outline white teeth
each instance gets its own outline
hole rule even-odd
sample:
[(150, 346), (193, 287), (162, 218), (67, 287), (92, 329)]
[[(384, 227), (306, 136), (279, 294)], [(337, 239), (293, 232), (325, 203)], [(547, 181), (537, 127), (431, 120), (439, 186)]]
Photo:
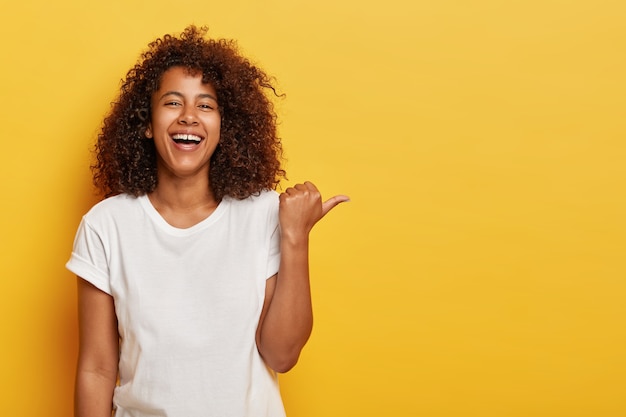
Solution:
[(201, 142), (201, 138), (199, 136), (188, 134), (176, 134), (172, 136), (172, 139), (178, 141), (190, 141), (197, 142), (197, 143)]

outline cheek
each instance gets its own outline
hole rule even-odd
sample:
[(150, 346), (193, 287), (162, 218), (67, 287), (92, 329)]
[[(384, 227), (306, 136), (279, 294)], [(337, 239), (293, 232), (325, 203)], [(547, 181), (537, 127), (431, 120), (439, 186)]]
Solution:
[(171, 113), (165, 112), (155, 112), (152, 116), (150, 126), (152, 127), (152, 131), (153, 135), (158, 132), (165, 131), (173, 124), (177, 122), (177, 117)]
[(221, 128), (221, 117), (215, 117), (217, 118), (212, 118), (212, 119), (208, 121), (207, 125), (214, 131), (219, 135)]

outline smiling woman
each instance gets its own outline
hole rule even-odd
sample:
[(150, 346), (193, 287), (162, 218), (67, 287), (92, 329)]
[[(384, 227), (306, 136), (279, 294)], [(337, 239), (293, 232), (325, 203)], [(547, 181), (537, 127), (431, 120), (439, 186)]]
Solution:
[[(159, 91), (159, 100), (171, 90), (163, 88), (161, 75), (178, 66), (191, 77), (198, 75), (205, 93), (219, 100), (219, 113), (221, 117), (220, 139), (211, 158), (210, 178), (212, 190), (217, 201), (226, 195), (237, 198), (245, 198), (263, 189), (274, 189), (285, 173), (280, 164), (282, 145), (276, 134), (276, 115), (266, 92), (276, 94), (268, 75), (239, 54), (235, 41), (220, 39), (204, 39), (207, 30), (191, 26), (178, 37), (168, 35), (151, 43), (139, 62), (128, 72), (117, 101), (111, 113), (104, 121), (97, 145), (97, 161), (94, 167), (94, 179), (97, 186), (108, 196), (123, 193), (129, 193), (136, 196), (153, 191), (158, 181), (155, 142), (146, 140), (145, 134), (150, 124), (152, 112), (156, 110), (154, 92)], [(178, 106), (182, 101), (179, 93), (171, 95), (170, 107)], [(204, 105), (210, 107), (218, 103), (208, 100)]]
[(146, 138), (153, 138), (157, 153), (157, 172), (160, 177), (169, 176), (173, 179), (195, 181), (192, 176), (199, 175), (204, 189), (208, 189), (210, 159), (219, 143), (221, 119), (218, 107), (215, 89), (208, 83), (203, 83), (201, 74), (192, 75), (188, 70), (182, 67), (173, 67), (163, 74), (159, 89), (153, 93), (151, 103), (151, 120), (145, 132)]
[(80, 340), (75, 403), (77, 417), (109, 417), (114, 408), (116, 417), (284, 416), (276, 375), (294, 367), (313, 327), (308, 262), (309, 233), (315, 224), (331, 209), (348, 197), (336, 196), (323, 203), (315, 186), (308, 182), (287, 189), (280, 196), (274, 190), (284, 172), (280, 166), (281, 144), (276, 134), (275, 113), (263, 90), (274, 91), (265, 74), (239, 55), (232, 42), (203, 39), (204, 31), (191, 26), (179, 38), (168, 35), (152, 43), (138, 64), (128, 73), (118, 101), (104, 123), (96, 148), (95, 182), (108, 197), (93, 207), (82, 219), (67, 267), (78, 276), (79, 329)]

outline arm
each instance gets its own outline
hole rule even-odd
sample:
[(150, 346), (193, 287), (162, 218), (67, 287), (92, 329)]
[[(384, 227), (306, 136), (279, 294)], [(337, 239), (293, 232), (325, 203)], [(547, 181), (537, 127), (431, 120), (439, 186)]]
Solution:
[(314, 225), (333, 208), (340, 203), (348, 200), (347, 196), (336, 196), (322, 203), (320, 193), (312, 183), (307, 182), (288, 189), (280, 196), (279, 215), (281, 238), (281, 259), (278, 273), (267, 280), (264, 306), (261, 315), (256, 337), (258, 349), (268, 366), (278, 372), (287, 372), (295, 365), (302, 349), (310, 336), (313, 321), (309, 277), (308, 251), (309, 247), (309, 234)]
[(119, 337), (113, 300), (111, 296), (103, 292), (79, 277), (78, 282), (79, 341), (79, 354), (77, 368), (75, 390), (75, 417), (111, 417), (113, 392), (117, 379), (119, 352)]

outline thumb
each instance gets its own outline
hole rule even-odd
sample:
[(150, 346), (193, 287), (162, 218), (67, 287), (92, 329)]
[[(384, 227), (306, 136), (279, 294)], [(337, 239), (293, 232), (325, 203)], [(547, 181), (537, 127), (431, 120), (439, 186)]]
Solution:
[(330, 198), (324, 202), (322, 204), (322, 217), (326, 215), (329, 211), (341, 203), (350, 201), (349, 197), (345, 195), (337, 195), (335, 196)]

